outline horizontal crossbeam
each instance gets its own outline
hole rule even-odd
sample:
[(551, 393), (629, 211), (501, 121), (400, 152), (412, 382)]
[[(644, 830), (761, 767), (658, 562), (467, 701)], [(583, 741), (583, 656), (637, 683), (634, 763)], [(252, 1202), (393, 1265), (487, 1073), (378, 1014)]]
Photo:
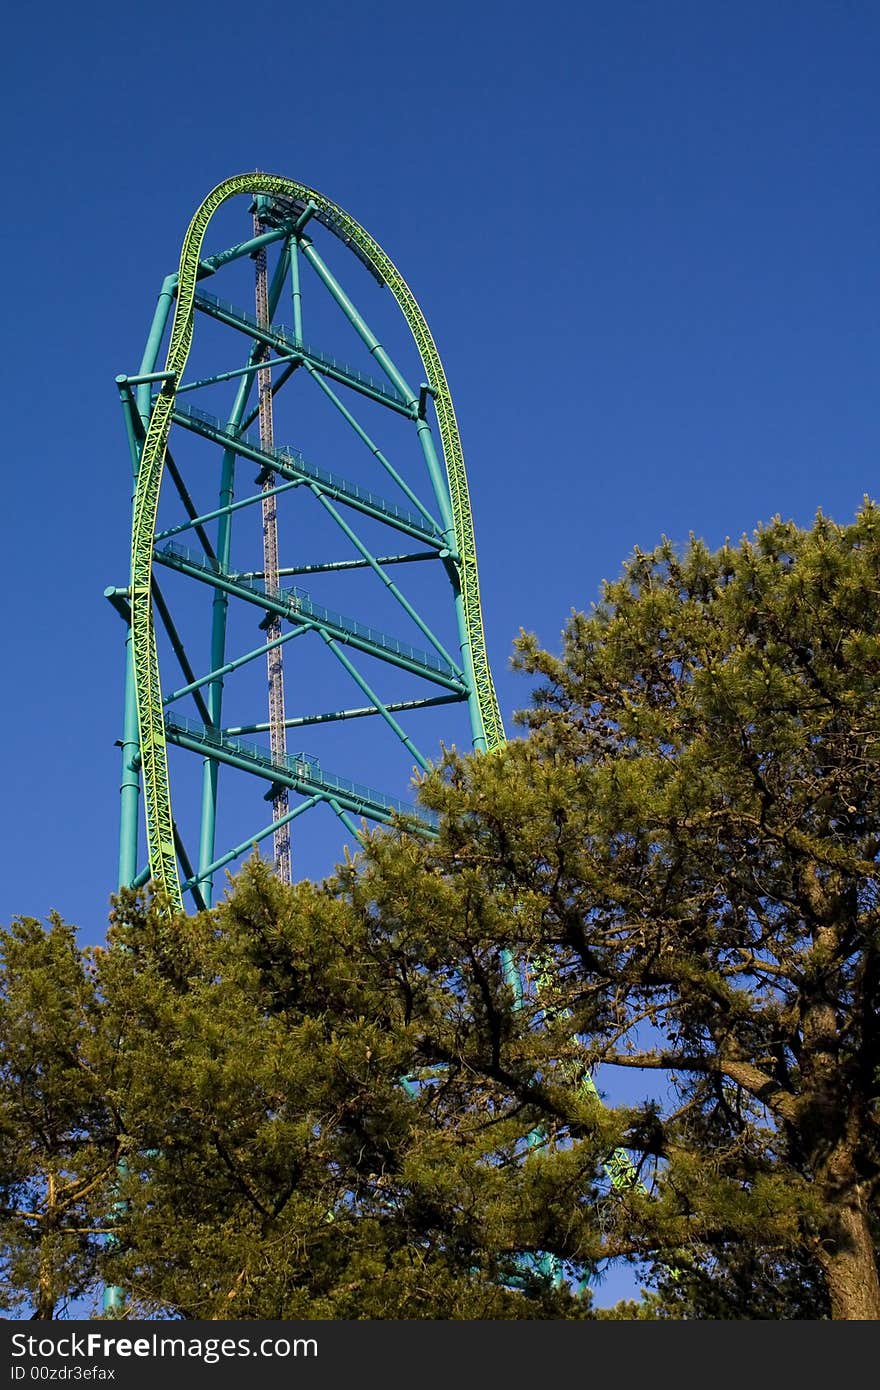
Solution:
[(335, 801), (346, 810), (380, 823), (389, 824), (398, 816), (411, 821), (420, 832), (432, 836), (436, 833), (436, 819), (431, 812), (339, 775), (323, 771), (318, 760), (303, 752), (287, 754), (283, 764), (272, 759), (271, 751), (260, 745), (225, 735), (218, 731), (179, 716), (165, 715), (165, 731), (168, 742), (216, 760), (256, 774), (274, 785), (285, 786), (305, 796)]
[(411, 419), (416, 419), (416, 410), (393, 389), (307, 344), (301, 342), (290, 332), (280, 325), (260, 325), (255, 318), (237, 306), (199, 290), (195, 296), (194, 304), (197, 309), (275, 350), (279, 354), (297, 357), (310, 364), (323, 374), (337, 381)]
[(423, 518), (376, 493), (307, 460), (299, 451), (288, 448), (266, 450), (261, 447), (258, 439), (246, 433), (239, 433), (213, 414), (178, 402), (171, 417), (175, 423), (255, 462), (268, 472), (276, 472), (286, 479), (309, 484), (318, 483), (325, 493), (338, 501), (439, 549), (443, 544), (443, 538), (437, 533), (428, 529)]
[[(374, 705), (317, 713), (289, 718), (284, 721), (287, 729), (314, 725), (327, 722), (342, 721), (378, 715), (382, 712)], [(388, 712), (396, 713), (460, 702), (468, 697), (463, 693), (453, 694), (425, 699), (390, 702), (384, 707)], [(268, 731), (269, 723), (263, 722), (244, 726), (230, 726), (223, 731), (227, 734), (234, 736)]]

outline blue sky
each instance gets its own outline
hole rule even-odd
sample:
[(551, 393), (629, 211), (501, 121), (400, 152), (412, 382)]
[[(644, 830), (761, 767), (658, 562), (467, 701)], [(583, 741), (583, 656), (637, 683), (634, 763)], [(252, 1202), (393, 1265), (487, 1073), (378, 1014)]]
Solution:
[(569, 609), (588, 607), (634, 547), (697, 533), (714, 546), (779, 513), (807, 525), (818, 507), (844, 522), (876, 488), (878, 301), (877, 77), (880, 15), (870, 3), (642, 2), (493, 4), (267, 7), (264, 17), (228, 3), (117, 7), (101, 2), (85, 8), (18, 8), (6, 19), (1, 102), (5, 133), (5, 496), (3, 508), (5, 780), (1, 919), (56, 909), (98, 941), (115, 881), (122, 681), (121, 624), (101, 595), (106, 585), (126, 582), (130, 473), (113, 376), (136, 369), (161, 278), (174, 267), (183, 229), (204, 194), (226, 175), (262, 167), (317, 186), (351, 211), (386, 247), (417, 293), (441, 349), (458, 411), (472, 493), (489, 649), (505, 720), (528, 701), (528, 683), (508, 669), (512, 641), (521, 625), (555, 648)]

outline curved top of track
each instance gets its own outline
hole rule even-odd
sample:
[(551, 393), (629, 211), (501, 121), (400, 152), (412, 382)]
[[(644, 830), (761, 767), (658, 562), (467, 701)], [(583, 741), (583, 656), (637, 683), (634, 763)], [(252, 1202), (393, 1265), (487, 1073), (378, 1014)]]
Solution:
[(162, 701), (151, 597), (153, 545), (166, 448), (175, 400), (175, 388), (186, 366), (193, 337), (195, 291), (203, 240), (213, 213), (236, 194), (284, 197), (310, 202), (331, 219), (336, 230), (389, 287), (412, 333), (434, 399), (449, 488), (461, 579), (462, 596), (477, 698), (488, 751), (502, 746), (505, 736), (487, 657), (480, 601), (473, 523), (463, 453), (454, 409), (442, 362), (422, 311), (405, 280), (379, 244), (348, 212), (315, 189), (280, 175), (257, 172), (230, 177), (214, 187), (197, 210), (183, 239), (178, 272), (177, 298), (165, 366), (168, 377), (154, 403), (143, 446), (134, 499), (131, 564), (132, 639), (146, 813), (149, 866), (155, 888), (175, 908), (183, 907), (175, 851)]

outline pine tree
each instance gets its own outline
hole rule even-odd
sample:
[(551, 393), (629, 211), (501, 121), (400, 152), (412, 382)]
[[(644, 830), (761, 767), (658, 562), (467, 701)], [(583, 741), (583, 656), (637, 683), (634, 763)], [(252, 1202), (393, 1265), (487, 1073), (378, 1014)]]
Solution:
[[(459, 1145), (463, 1131), (410, 1075), (413, 1056), (404, 992), (373, 929), (326, 887), (303, 882), (286, 888), (255, 858), (214, 913), (171, 919), (157, 904), (127, 897), (121, 902), (98, 976), (110, 1030), (123, 1033), (127, 1087), (123, 1113), (130, 1146), (127, 1169), (118, 1189), (122, 1205), (103, 1270), (126, 1290), (128, 1310), (193, 1318), (497, 1318), (586, 1316), (590, 1302), (555, 1282), (482, 1227), (480, 1198), (485, 1145)], [(441, 1165), (443, 1184), (422, 1177)]]
[(46, 930), (30, 917), (18, 920), (0, 934), (0, 1236), (3, 1304), (13, 1311), (33, 1310), (34, 1317), (49, 1318), (94, 1286), (102, 1234), (106, 1232), (112, 1179), (122, 1152), (119, 1117), (113, 1106), (114, 1050), (98, 1024), (99, 1010), (90, 958), (77, 949), (74, 929), (54, 916)]
[(216, 911), (187, 918), (144, 896), (121, 894), (105, 948), (78, 949), (73, 927), (25, 919), (0, 936), (0, 1148), (4, 1305), (14, 1315), (49, 1319), (90, 1302), (96, 1315), (102, 1283), (123, 1287), (124, 1315), (214, 1319), (537, 1318), (590, 1316), (590, 1304), (481, 1222), (500, 1177), (481, 1162), (498, 1147), (451, 1125), (452, 1108), (411, 1075), (412, 1045), (402, 987), (380, 943), (340, 896), (307, 881), (287, 889), (255, 858)]
[[(713, 553), (694, 539), (682, 556), (669, 543), (634, 557), (591, 614), (573, 613), (557, 658), (523, 635), (517, 663), (541, 681), (524, 721), (529, 735), (484, 758), (449, 757), (422, 792), (442, 817), (436, 846), (374, 838), (365, 874), (351, 874), (348, 891), (357, 910), (380, 923), (404, 959), (422, 1029), (421, 1065), (446, 1065), (449, 1086), (486, 1087), (486, 1105), (522, 1109), (547, 1138), (546, 1156), (520, 1173), (519, 1222), (535, 1243), (576, 1265), (616, 1258), (654, 1259), (686, 1287), (695, 1263), (742, 1287), (750, 1256), (772, 1283), (772, 1270), (810, 1268), (817, 1316), (864, 1319), (880, 1317), (876, 1244), (880, 1051), (877, 856), (880, 849), (880, 514), (868, 503), (852, 525), (839, 527), (820, 515), (809, 531), (777, 520), (748, 540)], [(596, 1137), (629, 1153), (634, 1179), (597, 1205)], [(639, 1077), (645, 1102), (600, 1112), (580, 1080), (594, 1071), (610, 1090), (613, 1076)], [(523, 998), (512, 1001), (505, 961), (517, 960), (527, 979)]]

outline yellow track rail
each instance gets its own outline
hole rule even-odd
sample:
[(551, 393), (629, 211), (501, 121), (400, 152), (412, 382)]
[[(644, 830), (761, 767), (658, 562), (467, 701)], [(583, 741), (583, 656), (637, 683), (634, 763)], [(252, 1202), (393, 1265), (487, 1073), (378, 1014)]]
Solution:
[(195, 286), (203, 239), (212, 215), (226, 201), (237, 194), (279, 196), (312, 201), (320, 211), (328, 212), (388, 285), (413, 335), (434, 398), (452, 506), (465, 619), (477, 698), (488, 750), (502, 746), (505, 736), (487, 657), (481, 609), (474, 532), (462, 447), (452, 401), (439, 353), (414, 295), (386, 253), (350, 214), (319, 192), (282, 176), (256, 173), (233, 176), (214, 188), (195, 213), (183, 241), (179, 265), (177, 298), (165, 368), (169, 375), (154, 404), (143, 447), (134, 500), (131, 569), (132, 638), (146, 817), (149, 867), (154, 886), (173, 907), (183, 908), (174, 842), (166, 741), (151, 594), (153, 548), (160, 490), (176, 388), (187, 363), (193, 336)]

